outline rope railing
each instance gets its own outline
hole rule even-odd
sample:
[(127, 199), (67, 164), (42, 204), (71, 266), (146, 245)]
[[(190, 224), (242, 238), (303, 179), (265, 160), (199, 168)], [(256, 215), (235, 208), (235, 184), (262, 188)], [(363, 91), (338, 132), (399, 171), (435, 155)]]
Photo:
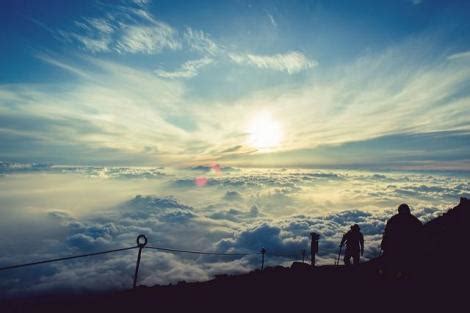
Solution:
[(13, 269), (24, 267), (49, 263), (68, 260), (85, 257), (100, 255), (117, 252), (138, 248), (138, 246), (133, 246), (131, 247), (123, 248), (104, 251), (80, 255), (70, 256), (52, 259), (43, 260), (39, 261), (14, 265), (4, 267), (0, 267), (0, 271), (8, 270)]
[[(109, 250), (91, 253), (63, 257), (25, 263), (0, 267), (0, 271), (3, 271), (32, 266), (37, 265), (63, 261), (80, 258), (95, 256), (118, 252), (130, 250), (139, 248), (133, 282), (133, 288), (137, 287), (138, 273), (140, 264), (142, 249), (148, 249), (174, 253), (183, 253), (203, 255), (226, 256), (233, 256), (242, 257), (252, 255), (261, 255), (261, 270), (264, 270), (265, 256), (267, 250), (263, 248), (258, 252), (248, 253), (229, 253), (210, 251), (202, 251), (179, 249), (154, 246), (147, 246), (147, 239), (145, 235), (139, 235), (136, 241), (137, 245), (129, 247)], [(275, 257), (289, 258), (295, 260), (300, 260), (305, 261), (305, 250), (302, 250), (302, 256), (298, 256), (283, 254), (268, 253), (268, 255)]]
[(258, 255), (261, 253), (229, 253), (209, 252), (197, 251), (166, 248), (160, 247), (146, 246), (145, 249), (151, 249), (169, 252), (182, 253), (194, 254), (205, 255), (226, 256), (243, 256), (254, 255)]

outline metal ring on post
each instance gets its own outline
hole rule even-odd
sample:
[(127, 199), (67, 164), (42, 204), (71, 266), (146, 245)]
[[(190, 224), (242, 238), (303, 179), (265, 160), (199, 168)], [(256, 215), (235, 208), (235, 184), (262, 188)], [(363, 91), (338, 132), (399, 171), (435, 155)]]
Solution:
[[(138, 248), (139, 248), (138, 253), (135, 271), (134, 277), (133, 288), (135, 289), (137, 286), (138, 273), (140, 264), (142, 250), (145, 246), (147, 243), (147, 239), (145, 235), (141, 234), (137, 237), (137, 239), (136, 240)], [(143, 242), (141, 242), (141, 239), (143, 239)]]
[[(144, 248), (148, 241), (145, 235), (141, 234), (137, 237), (136, 241), (137, 243), (138, 248), (139, 247), (140, 248)], [(144, 240), (142, 244), (141, 239), (143, 239)]]

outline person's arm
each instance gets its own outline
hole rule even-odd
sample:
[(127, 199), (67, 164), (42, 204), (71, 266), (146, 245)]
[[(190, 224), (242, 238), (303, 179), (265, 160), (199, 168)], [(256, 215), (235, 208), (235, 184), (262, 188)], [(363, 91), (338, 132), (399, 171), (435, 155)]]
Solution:
[(344, 244), (346, 240), (346, 234), (344, 234), (341, 241), (340, 246), (342, 247)]
[(387, 221), (384, 231), (383, 236), (381, 243), (381, 249), (384, 250), (386, 249), (386, 247), (388, 239), (389, 223), (389, 221)]
[(360, 235), (360, 241), (361, 255), (365, 254), (364, 253), (364, 238), (362, 232)]

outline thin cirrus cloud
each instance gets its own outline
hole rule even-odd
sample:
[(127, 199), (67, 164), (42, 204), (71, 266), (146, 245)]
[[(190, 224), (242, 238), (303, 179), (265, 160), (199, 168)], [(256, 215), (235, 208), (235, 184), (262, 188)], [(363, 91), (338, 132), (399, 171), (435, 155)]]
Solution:
[[(71, 58), (64, 54), (59, 57), (52, 52), (35, 55), (41, 60), (66, 72), (76, 79), (73, 84), (31, 84), (21, 83), (0, 86), (0, 99), (9, 104), (0, 108), (4, 126), (0, 131), (2, 156), (12, 160), (32, 155), (26, 147), (35, 147), (34, 156), (41, 160), (52, 159), (56, 162), (74, 163), (77, 147), (86, 155), (112, 163), (111, 153), (121, 160), (143, 164), (179, 164), (206, 163), (215, 160), (246, 164), (258, 159), (278, 165), (290, 165), (347, 162), (368, 158), (383, 161), (382, 154), (362, 142), (377, 143), (384, 152), (388, 141), (398, 138), (404, 142), (413, 141), (417, 134), (429, 134), (419, 138), (439, 138), (444, 134), (454, 146), (447, 145), (432, 155), (447, 156), (446, 150), (457, 152), (461, 161), (468, 157), (468, 149), (459, 144), (470, 130), (468, 89), (470, 78), (467, 48), (450, 56), (435, 53), (441, 45), (426, 36), (416, 35), (369, 53), (364, 52), (340, 64), (323, 66), (300, 52), (298, 47), (283, 47), (284, 53), (262, 54), (250, 52), (228, 41), (216, 40), (210, 33), (186, 26), (180, 30), (155, 18), (145, 5), (140, 3), (136, 6), (119, 6), (99, 17), (85, 17), (73, 23), (75, 29), (60, 33), (87, 52)], [(248, 143), (250, 123), (258, 113), (268, 111), (282, 130), (282, 143), (269, 151), (269, 159)], [(409, 146), (397, 146), (391, 155), (404, 159), (411, 154), (425, 158), (426, 143), (418, 142), (415, 151)], [(131, 65), (142, 55), (151, 60), (146, 67)], [(260, 81), (276, 80), (286, 83), (258, 85)], [(247, 75), (239, 67), (249, 67), (256, 75)], [(233, 90), (237, 93), (235, 99), (224, 96)], [(120, 64), (124, 53), (131, 62)], [(47, 147), (54, 147), (55, 154), (49, 156)], [(255, 86), (251, 89), (237, 88), (243, 84)], [(219, 96), (211, 97), (212, 90), (221, 91)], [(345, 151), (349, 151), (348, 160), (344, 160)], [(57, 156), (69, 155), (65, 160)], [(104, 52), (117, 54), (103, 56)], [(304, 71), (304, 75), (294, 75)]]
[(74, 22), (79, 31), (64, 32), (60, 30), (60, 35), (65, 39), (77, 41), (86, 50), (93, 53), (100, 53), (104, 52), (155, 54), (159, 53), (166, 49), (171, 51), (187, 48), (202, 55), (200, 62), (190, 60), (181, 65), (181, 70), (172, 73), (157, 69), (158, 74), (162, 77), (171, 78), (189, 78), (197, 75), (196, 68), (208, 65), (207, 58), (216, 56), (239, 65), (252, 66), (259, 69), (266, 69), (284, 72), (292, 74), (315, 67), (318, 63), (298, 51), (293, 51), (282, 53), (262, 55), (250, 53), (241, 53), (228, 50), (219, 44), (203, 31), (188, 27), (180, 34), (175, 28), (157, 19), (143, 7), (136, 8), (124, 7), (117, 12), (101, 18), (83, 18), (79, 21)]
[(162, 51), (166, 49), (173, 50), (181, 49), (181, 43), (177, 36), (177, 31), (167, 24), (157, 20), (143, 8), (122, 7), (118, 10), (99, 18), (82, 18), (81, 20), (75, 21), (76, 31), (59, 31), (59, 35), (67, 40), (78, 42), (86, 51), (94, 53), (109, 52), (154, 54)]
[(470, 56), (470, 51), (463, 51), (465, 52), (461, 52), (450, 55), (448, 57), (449, 60), (455, 60), (469, 58)]
[(195, 30), (189, 27), (188, 27), (184, 33), (183, 37), (185, 41), (191, 50), (206, 54), (213, 56), (217, 54), (222, 51), (222, 47), (212, 40), (209, 35), (204, 32), (200, 30)]
[[(63, 89), (50, 86), (2, 86), (0, 96), (11, 104), (2, 109), (2, 114), (11, 122), (2, 131), (4, 142), (10, 142), (11, 146), (2, 149), (18, 156), (24, 154), (22, 148), (26, 139), (41, 142), (43, 147), (66, 142), (82, 146), (84, 151), (95, 151), (99, 149), (113, 149), (117, 155), (146, 164), (157, 161), (162, 164), (205, 162), (216, 159), (239, 164), (247, 164), (260, 158), (278, 165), (352, 163), (357, 161), (375, 159), (390, 164), (391, 160), (382, 158), (381, 149), (370, 149), (378, 145), (390, 150), (390, 140), (370, 141), (375, 138), (401, 138), (404, 144), (421, 132), (437, 139), (446, 130), (450, 145), (442, 146), (443, 151), (435, 151), (433, 156), (450, 155), (457, 150), (459, 158), (465, 158), (469, 152), (456, 140), (469, 131), (468, 116), (469, 100), (464, 91), (468, 85), (470, 74), (464, 57), (461, 62), (443, 57), (431, 63), (423, 62), (426, 57), (414, 44), (404, 43), (384, 52), (361, 57), (350, 64), (323, 72), (322, 78), (314, 76), (293, 90), (287, 86), (261, 89), (256, 94), (240, 96), (236, 101), (210, 101), (192, 98), (187, 86), (177, 78), (194, 77), (202, 67), (214, 64), (210, 58), (189, 62), (175, 72), (165, 71), (153, 73), (94, 58), (84, 58), (91, 66), (82, 68), (72, 63), (41, 55), (42, 60), (76, 75), (79, 79), (74, 86)], [(282, 145), (273, 151), (269, 160), (256, 155), (256, 150), (247, 145), (247, 124), (252, 116), (262, 109), (268, 109), (274, 118), (281, 123), (285, 135)], [(415, 148), (404, 145), (395, 146), (392, 155), (404, 161), (411, 152), (418, 157), (412, 161), (431, 158), (428, 154), (414, 150), (426, 150), (425, 141), (418, 141)], [(34, 119), (39, 131), (28, 131), (19, 120), (21, 115)], [(91, 126), (86, 134), (81, 130), (79, 120)], [(368, 141), (377, 145), (349, 145), (346, 143)], [(95, 158), (108, 158), (109, 152), (98, 151)], [(51, 117), (59, 122), (56, 129), (49, 126)], [(278, 154), (289, 151), (289, 159)], [(48, 149), (35, 149), (39, 153)], [(239, 147), (231, 152), (230, 147)], [(345, 151), (349, 159), (342, 156)], [(68, 126), (64, 121), (72, 121)], [(399, 137), (386, 137), (395, 134)]]
[(315, 67), (318, 63), (316, 61), (308, 59), (306, 56), (299, 52), (294, 51), (289, 53), (271, 55), (243, 54), (229, 54), (230, 59), (237, 64), (246, 65), (251, 65), (257, 67), (257, 68), (275, 70), (285, 72), (292, 74)]
[(191, 60), (186, 62), (181, 65), (179, 69), (175, 71), (170, 72), (172, 71), (156, 70), (155, 73), (159, 76), (165, 78), (191, 78), (197, 75), (199, 70), (204, 67), (212, 63), (213, 61), (212, 59), (205, 57), (204, 58), (195, 60)]

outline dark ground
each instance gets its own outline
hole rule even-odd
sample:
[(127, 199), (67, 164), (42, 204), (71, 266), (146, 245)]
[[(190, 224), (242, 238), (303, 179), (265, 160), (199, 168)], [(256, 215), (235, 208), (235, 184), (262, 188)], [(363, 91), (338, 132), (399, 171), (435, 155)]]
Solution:
[(0, 312), (164, 312), (187, 311), (281, 311), (290, 312), (303, 310), (324, 312), (331, 311), (382, 311), (451, 312), (468, 312), (470, 297), (469, 287), (470, 269), (469, 262), (470, 200), (462, 198), (458, 206), (425, 225), (424, 256), (409, 263), (414, 265), (408, 268), (408, 274), (400, 277), (393, 271), (387, 271), (387, 260), (383, 257), (363, 263), (356, 267), (347, 267), (322, 266), (313, 269), (305, 264), (297, 263), (290, 268), (279, 267), (267, 268), (262, 272), (258, 270), (244, 275), (232, 276), (219, 276), (211, 281), (196, 283), (181, 283), (170, 286), (141, 287), (133, 290), (104, 294), (73, 296), (66, 295), (41, 297), (5, 302), (0, 305)]

